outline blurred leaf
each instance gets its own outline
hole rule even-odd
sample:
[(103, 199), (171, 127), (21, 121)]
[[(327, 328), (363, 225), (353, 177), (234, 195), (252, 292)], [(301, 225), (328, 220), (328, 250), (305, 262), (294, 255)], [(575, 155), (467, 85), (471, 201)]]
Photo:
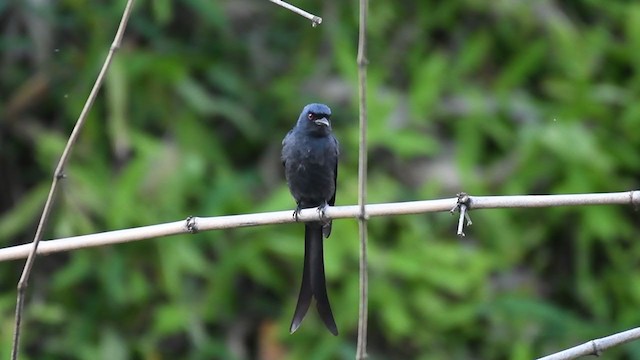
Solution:
[(205, 91), (194, 81), (185, 80), (178, 85), (178, 90), (185, 100), (201, 114), (206, 115), (214, 115), (223, 116), (237, 127), (250, 139), (255, 139), (258, 135), (258, 127), (256, 122), (253, 118), (242, 106), (242, 104), (234, 102), (228, 99), (213, 96)]
[[(40, 215), (46, 199), (50, 186), (45, 183), (34, 189), (28, 194), (23, 197), (18, 205), (9, 211), (4, 213), (0, 217), (0, 238), (4, 244), (9, 245), (9, 240), (14, 237), (30, 225), (35, 223)], [(31, 242), (33, 238), (24, 239), (23, 243)]]
[(165, 335), (174, 333), (184, 329), (187, 324), (189, 317), (189, 310), (169, 304), (165, 304), (158, 307), (156, 311), (156, 316), (154, 320), (154, 330), (161, 334), (165, 334)]

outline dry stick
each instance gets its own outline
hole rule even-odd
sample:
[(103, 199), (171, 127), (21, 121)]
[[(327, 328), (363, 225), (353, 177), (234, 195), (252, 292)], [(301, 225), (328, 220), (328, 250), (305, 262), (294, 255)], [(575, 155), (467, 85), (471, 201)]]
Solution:
[(268, 0), (273, 3), (285, 8), (298, 14), (312, 21), (312, 26), (315, 27), (320, 24), (322, 23), (322, 18), (307, 12), (303, 10), (285, 2), (280, 0)]
[(615, 346), (623, 344), (633, 340), (640, 339), (640, 328), (636, 328), (625, 331), (599, 339), (592, 340), (581, 345), (573, 347), (563, 351), (538, 359), (539, 360), (561, 360), (574, 359), (583, 356), (591, 355), (600, 356), (601, 352)]
[(455, 207), (449, 211), (453, 214), (457, 209), (460, 214), (459, 218), (457, 234), (460, 237), (466, 237), (463, 231), (464, 223), (465, 218), (467, 221), (466, 225), (471, 227), (472, 223), (470, 216), (467, 211), (470, 201), (468, 194), (464, 193), (458, 193), (458, 201)]
[[(78, 236), (40, 242), (37, 253), (42, 255), (85, 248), (103, 246), (192, 232), (200, 231), (290, 223), (294, 222), (290, 210), (273, 212), (200, 218), (193, 217), (180, 221)], [(601, 205), (631, 205), (640, 208), (640, 191), (628, 191), (628, 192), (584, 194), (549, 195), (493, 196), (469, 197), (469, 210), (500, 208), (530, 208), (564, 206)], [(376, 204), (365, 205), (365, 212), (368, 217), (375, 217), (449, 211), (457, 204), (458, 198)], [(361, 211), (358, 205), (329, 207), (325, 213), (325, 217), (321, 219), (316, 209), (303, 209), (299, 216), (299, 221), (319, 221), (325, 219), (359, 218)], [(31, 244), (24, 244), (0, 249), (0, 262), (24, 258), (29, 254)]]
[(368, 283), (367, 240), (367, 213), (365, 212), (367, 175), (367, 140), (366, 135), (367, 123), (366, 100), (367, 61), (366, 56), (366, 38), (367, 20), (368, 0), (359, 0), (359, 33), (357, 58), (359, 91), (359, 127), (360, 131), (359, 148), (358, 189), (358, 199), (359, 213), (358, 220), (360, 237), (359, 238), (359, 274), (360, 292), (357, 345), (355, 358), (359, 360), (367, 358), (367, 336), (368, 314)]
[(15, 317), (15, 324), (11, 360), (17, 360), (19, 351), (20, 333), (24, 302), (25, 292), (28, 285), (28, 281), (36, 256), (41, 237), (49, 217), (57, 190), (59, 181), (64, 177), (64, 168), (70, 155), (71, 150), (77, 139), (102, 84), (115, 52), (120, 46), (126, 25), (130, 15), (133, 4), (133, 0), (128, 0), (125, 8), (116, 34), (101, 70), (77, 121), (55, 170), (51, 186), (31, 247), (20, 279), (17, 288), (17, 299)]

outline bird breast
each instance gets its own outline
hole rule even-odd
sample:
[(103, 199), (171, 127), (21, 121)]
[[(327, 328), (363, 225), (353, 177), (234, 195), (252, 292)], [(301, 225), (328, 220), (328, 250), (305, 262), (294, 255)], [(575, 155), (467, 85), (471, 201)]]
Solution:
[(299, 142), (294, 146), (284, 149), (287, 153), (287, 160), (285, 164), (285, 173), (292, 194), (298, 202), (302, 201), (310, 207), (315, 206), (319, 206), (330, 199), (335, 192), (335, 163), (336, 159), (335, 148), (332, 149), (329, 142), (331, 138), (327, 138), (322, 141), (306, 139), (304, 142)]

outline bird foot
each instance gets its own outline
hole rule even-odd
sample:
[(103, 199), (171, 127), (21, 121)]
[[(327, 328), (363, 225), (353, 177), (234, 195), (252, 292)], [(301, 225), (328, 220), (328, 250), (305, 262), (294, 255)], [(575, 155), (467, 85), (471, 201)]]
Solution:
[(296, 223), (297, 222), (299, 221), (299, 215), (302, 209), (301, 209), (299, 205), (298, 205), (294, 211), (293, 213), (293, 217)]
[(326, 218), (326, 211), (328, 208), (329, 207), (327, 203), (326, 202), (319, 206), (318, 205), (317, 211), (319, 214), (323, 225), (326, 225), (330, 223), (330, 220)]

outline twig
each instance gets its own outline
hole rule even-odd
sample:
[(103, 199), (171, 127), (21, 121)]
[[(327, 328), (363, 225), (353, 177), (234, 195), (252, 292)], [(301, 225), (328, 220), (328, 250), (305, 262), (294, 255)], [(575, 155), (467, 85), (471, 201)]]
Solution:
[(19, 351), (20, 333), (24, 303), (24, 299), (29, 277), (34, 263), (41, 238), (52, 208), (59, 181), (64, 178), (64, 168), (70, 155), (72, 148), (76, 141), (100, 89), (115, 52), (120, 46), (123, 35), (130, 15), (134, 0), (128, 0), (123, 13), (116, 35), (107, 55), (101, 70), (97, 78), (66, 145), (55, 170), (51, 186), (29, 253), (20, 279), (17, 288), (17, 297), (15, 317), (14, 335), (12, 345), (12, 349), (11, 360), (17, 360)]
[(303, 10), (285, 2), (280, 0), (269, 0), (269, 1), (296, 13), (312, 21), (312, 26), (315, 27), (320, 24), (322, 23), (322, 18), (307, 12)]
[[(199, 231), (289, 223), (295, 222), (289, 210), (283, 211), (201, 218), (194, 217), (174, 222), (65, 238), (40, 242), (37, 254), (48, 254), (85, 248), (102, 246), (186, 233), (191, 233), (195, 229)], [(473, 209), (542, 207), (592, 205), (628, 205), (637, 206), (640, 202), (640, 191), (588, 194), (500, 196), (470, 197), (470, 203)], [(365, 213), (369, 217), (416, 214), (448, 211), (457, 204), (457, 198), (378, 204), (369, 204), (365, 206)], [(358, 218), (362, 212), (358, 205), (346, 206), (328, 207), (322, 219), (315, 209), (303, 209), (299, 215), (299, 221), (319, 221), (325, 219)], [(0, 249), (0, 262), (28, 257), (31, 244), (25, 244)]]
[(457, 231), (457, 235), (460, 237), (465, 237), (465, 234), (463, 229), (464, 221), (465, 217), (468, 216), (467, 210), (467, 206), (464, 204), (460, 204), (459, 206), (460, 210), (460, 214)]
[(359, 231), (359, 279), (360, 289), (357, 345), (355, 359), (360, 360), (367, 358), (367, 336), (368, 314), (368, 271), (367, 248), (367, 221), (368, 215), (366, 211), (366, 207), (367, 163), (367, 126), (366, 95), (367, 73), (366, 43), (368, 0), (359, 0), (359, 32), (357, 57), (359, 93), (359, 127), (360, 131), (359, 146), (358, 191), (358, 199), (359, 213), (358, 217)]
[(623, 344), (633, 340), (640, 339), (640, 328), (636, 328), (625, 331), (599, 339), (592, 340), (581, 345), (573, 347), (563, 351), (538, 359), (539, 360), (559, 360), (574, 359), (582, 356), (591, 355), (600, 356), (601, 352), (615, 346)]
[(469, 195), (463, 192), (458, 194), (458, 198), (456, 206), (449, 211), (453, 214), (457, 210), (459, 210), (460, 214), (458, 223), (457, 234), (460, 237), (465, 237), (464, 230), (463, 232), (464, 224), (464, 220), (467, 219), (466, 225), (471, 227), (472, 222), (469, 214), (467, 210), (470, 205), (470, 200)]

